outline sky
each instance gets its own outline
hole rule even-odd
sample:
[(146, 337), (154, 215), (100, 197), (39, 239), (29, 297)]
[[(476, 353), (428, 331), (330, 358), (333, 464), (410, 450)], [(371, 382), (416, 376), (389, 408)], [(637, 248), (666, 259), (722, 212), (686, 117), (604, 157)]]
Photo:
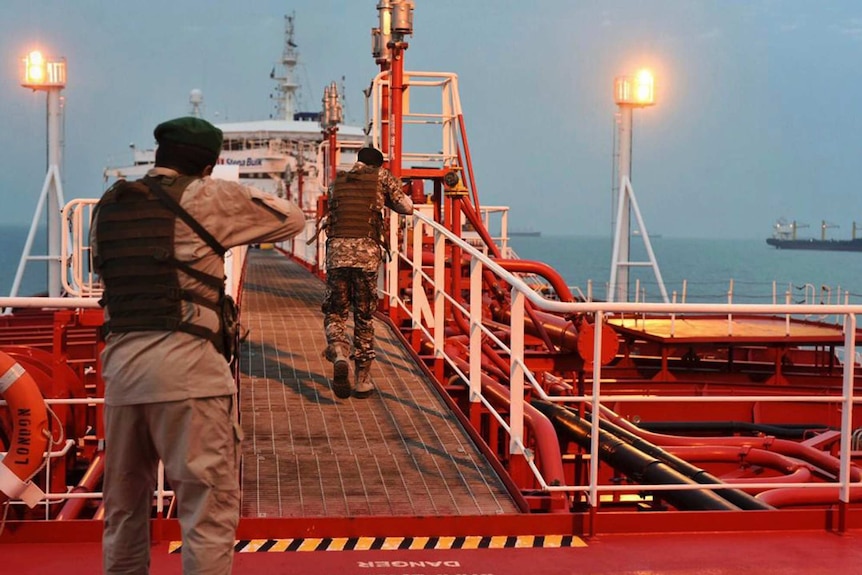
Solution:
[[(511, 206), (510, 228), (542, 230), (546, 234), (611, 236), (616, 104), (613, 99), (613, 79), (648, 66), (656, 76), (656, 106), (634, 110), (632, 184), (649, 233), (685, 238), (766, 238), (779, 217), (811, 226), (799, 234), (819, 236), (821, 220), (840, 227), (827, 229), (828, 237), (849, 238), (854, 220), (862, 227), (862, 195), (855, 177), (862, 150), (862, 1), (849, 0), (415, 0), (414, 29), (405, 58), (406, 69), (456, 73), (481, 204)], [(21, 59), (34, 47), (67, 60), (63, 186), (66, 199), (98, 196), (105, 190), (104, 167), (130, 163), (130, 144), (151, 148), (153, 126), (166, 119), (188, 114), (191, 89), (204, 92), (204, 116), (214, 122), (266, 119), (272, 112), (270, 72), (281, 56), (285, 14), (294, 14), (299, 55), (300, 108), (318, 112), (324, 86), (335, 80), (345, 86), (347, 120), (358, 125), (364, 121), (363, 91), (378, 70), (370, 53), (370, 29), (377, 25), (376, 0), (181, 0), (3, 0), (4, 15), (0, 22), (0, 224), (30, 223), (46, 172), (46, 96), (19, 86)]]

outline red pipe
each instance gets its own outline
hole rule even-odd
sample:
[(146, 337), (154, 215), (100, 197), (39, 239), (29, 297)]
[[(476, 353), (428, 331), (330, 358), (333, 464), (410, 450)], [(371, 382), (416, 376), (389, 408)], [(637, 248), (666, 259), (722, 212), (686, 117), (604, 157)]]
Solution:
[[(812, 474), (810, 470), (799, 462), (778, 453), (754, 448), (743, 448), (732, 446), (671, 446), (664, 450), (690, 462), (736, 462), (765, 467), (782, 472), (784, 475), (753, 478), (746, 477), (722, 479), (728, 483), (743, 483), (755, 481), (765, 483), (805, 483), (811, 480)], [(746, 492), (755, 493), (767, 490), (768, 486), (761, 488), (745, 488)]]
[[(554, 347), (549, 335), (545, 330), (543, 324), (536, 319), (535, 315), (537, 311), (530, 302), (525, 302), (525, 327), (532, 327), (531, 333), (543, 340), (548, 350), (553, 351)], [(502, 293), (496, 285), (496, 277), (491, 270), (485, 269), (483, 272), (486, 278), (487, 283), (491, 286), (491, 291), (503, 298), (509, 294)], [(422, 265), (434, 265), (434, 254), (423, 250), (422, 257)], [(461, 202), (461, 206), (467, 206), (466, 202)], [(509, 261), (514, 260), (498, 260), (498, 262)], [(463, 333), (470, 333), (464, 328)], [(453, 274), (456, 273), (453, 269)]]
[[(730, 478), (722, 479), (729, 484), (759, 482), (760, 483), (811, 483), (813, 475), (807, 467), (801, 467), (791, 473), (779, 476), (761, 477), (754, 478), (750, 477)], [(767, 486), (762, 488), (744, 488), (743, 491), (753, 494), (757, 494), (769, 489)]]
[[(551, 485), (565, 485), (565, 476), (562, 464), (562, 458), (556, 432), (551, 421), (529, 403), (524, 401), (524, 422), (531, 430), (537, 445), (538, 463), (546, 482)], [(481, 377), (482, 391), (491, 404), (510, 410), (509, 389), (483, 373)], [(447, 353), (464, 373), (469, 373), (469, 365), (462, 355), (463, 349), (445, 343), (444, 348)]]
[[(777, 508), (798, 505), (826, 505), (833, 504), (839, 501), (839, 488), (824, 486), (809, 488), (782, 488), (774, 489), (757, 494), (756, 498)], [(850, 503), (862, 502), (862, 486), (857, 486), (850, 487)]]
[(517, 259), (503, 259), (495, 262), (507, 271), (514, 273), (526, 273), (538, 275), (546, 279), (562, 302), (571, 302), (575, 301), (573, 296), (565, 281), (556, 270), (547, 264), (537, 261)]
[[(381, 135), (380, 148), (382, 153), (387, 156), (389, 152), (389, 140), (390, 132), (389, 128), (390, 104), (390, 91), (387, 83), (381, 84), (381, 109), (380, 113), (381, 117)], [(384, 59), (379, 61), (381, 72), (389, 72), (390, 68), (389, 61)], [(390, 82), (392, 77), (390, 72), (389, 76)]]
[[(91, 493), (95, 490), (102, 478), (104, 471), (104, 452), (97, 452), (92, 460), (88, 469), (78, 483), (71, 491), (71, 493)], [(67, 520), (78, 519), (82, 509), (86, 505), (87, 500), (83, 498), (74, 498), (67, 501), (59, 512), (56, 517), (57, 520)]]
[[(528, 333), (536, 334), (535, 322), (538, 322), (544, 332), (561, 348), (576, 352), (580, 358), (587, 362), (595, 361), (593, 344), (594, 330), (594, 324), (582, 323), (579, 330), (575, 325), (572, 320), (538, 310), (533, 310), (532, 315), (525, 317), (524, 326)], [(619, 340), (615, 331), (604, 322), (601, 326), (602, 334), (602, 351), (601, 364), (605, 365), (615, 358), (619, 348)], [(510, 312), (503, 312), (501, 320), (509, 322)], [(549, 349), (555, 349), (552, 343)]]
[[(483, 341), (482, 348), (483, 357), (488, 359), (482, 361), (483, 369), (492, 374), (498, 380), (508, 381), (510, 368), (509, 364), (488, 344)], [(446, 338), (446, 343), (462, 346), (464, 351), (459, 357), (467, 356), (468, 352), (467, 349), (469, 345), (469, 336), (464, 334), (450, 336)], [(502, 337), (496, 333), (497, 337)]]
[(470, 223), (488, 248), (491, 255), (498, 260), (502, 258), (499, 248), (493, 240), (480, 217), (478, 210), (474, 209), (472, 205), (468, 202), (460, 202), (462, 210)]
[(402, 172), (402, 149), (404, 74), (404, 52), (409, 45), (405, 42), (392, 42), (389, 46), (391, 53), (390, 89), (391, 99), (391, 130), (392, 145), (389, 151), (389, 170), (396, 179), (400, 179)]
[(724, 445), (691, 445), (689, 446), (670, 446), (665, 450), (687, 460), (702, 462), (736, 462), (767, 467), (785, 473), (792, 473), (802, 466), (802, 464), (790, 458), (778, 453), (761, 449)]
[[(587, 329), (587, 340), (582, 342), (581, 333), (571, 320), (549, 313), (529, 308), (525, 316), (524, 323), (525, 332), (543, 339), (548, 350), (556, 350), (555, 341), (560, 348), (576, 352), (583, 359), (588, 362), (594, 361), (593, 354), (593, 329)], [(619, 342), (616, 334), (610, 326), (602, 324), (602, 364), (608, 364), (616, 355), (619, 348)], [(500, 366), (505, 370), (507, 362), (501, 359), (488, 343), (483, 343), (483, 350)], [(464, 334), (469, 334), (469, 328), (466, 320), (457, 311), (453, 311), (454, 320)], [(505, 322), (510, 320), (509, 312), (503, 312), (502, 318)], [(508, 337), (499, 337), (505, 341)], [(586, 325), (592, 328), (592, 323)]]
[(466, 162), (467, 173), (469, 180), (472, 197), (476, 212), (479, 212), (480, 208), (476, 186), (474, 178), (470, 151), (467, 139), (463, 114), (458, 113), (458, 120), (461, 137), (463, 143)]
[(336, 135), (337, 133), (337, 127), (328, 127), (329, 157), (329, 184), (332, 185), (335, 180), (337, 172), (337, 157), (336, 153), (337, 139)]
[[(297, 205), (304, 211), (303, 197), (304, 179), (304, 151), (302, 147), (299, 147), (297, 156), (299, 160), (297, 168)], [(290, 197), (290, 185), (286, 184), (286, 194)]]

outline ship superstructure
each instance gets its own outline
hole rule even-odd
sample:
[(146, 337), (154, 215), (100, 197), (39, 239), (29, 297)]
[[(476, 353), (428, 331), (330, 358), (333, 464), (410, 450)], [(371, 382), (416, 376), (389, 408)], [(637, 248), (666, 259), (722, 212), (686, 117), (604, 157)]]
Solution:
[[(300, 111), (296, 109), (298, 85), (294, 72), (299, 56), (295, 39), (295, 16), (285, 16), (284, 47), (278, 69), (274, 67), (269, 77), (275, 81), (274, 112), (269, 119), (235, 122), (213, 122), (224, 134), (223, 150), (214, 174), (236, 177), (239, 181), (293, 201), (310, 214), (316, 210), (317, 200), (324, 191), (325, 166), (330, 162), (327, 152), (329, 145), (322, 132), (320, 111)], [(338, 124), (339, 145), (335, 152), (335, 164), (340, 168), (347, 168), (355, 162), (357, 151), (367, 138), (362, 127)], [(103, 174), (107, 182), (118, 178), (131, 179), (142, 177), (155, 163), (155, 149), (132, 149), (132, 164), (107, 168)], [(193, 89), (191, 98), (194, 114), (200, 114), (200, 92)]]

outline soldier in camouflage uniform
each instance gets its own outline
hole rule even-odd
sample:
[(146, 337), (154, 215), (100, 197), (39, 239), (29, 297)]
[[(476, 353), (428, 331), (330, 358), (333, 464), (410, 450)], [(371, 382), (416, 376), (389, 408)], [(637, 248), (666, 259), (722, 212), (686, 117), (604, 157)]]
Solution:
[[(369, 369), (375, 357), (373, 314), (377, 305), (377, 284), (384, 243), (382, 211), (384, 206), (403, 214), (412, 213), (413, 205), (411, 198), (402, 192), (401, 183), (383, 166), (383, 154), (371, 147), (359, 149), (358, 160), (349, 172), (340, 172), (328, 190), (327, 247), (326, 254), (327, 286), (322, 307), (327, 345), (325, 357), (334, 364), (333, 391), (338, 398), (354, 397), (365, 398), (373, 394), (374, 388)], [(353, 309), (354, 329), (352, 357), (350, 352), (351, 341), (345, 330), (350, 305)], [(355, 379), (353, 389), (350, 384), (348, 361), (351, 356), (355, 363)]]

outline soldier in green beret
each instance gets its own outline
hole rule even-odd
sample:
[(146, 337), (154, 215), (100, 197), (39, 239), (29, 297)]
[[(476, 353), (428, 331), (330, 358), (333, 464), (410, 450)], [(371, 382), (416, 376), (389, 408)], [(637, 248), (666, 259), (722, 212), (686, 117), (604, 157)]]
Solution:
[(236, 418), (235, 381), (227, 356), (223, 312), (226, 308), (224, 254), (227, 249), (245, 244), (283, 241), (297, 234), (306, 224), (300, 207), (254, 188), (209, 177), (222, 148), (222, 132), (210, 123), (195, 117), (182, 117), (159, 124), (153, 132), (158, 143), (155, 165), (141, 181), (118, 181), (103, 196), (94, 211), (91, 242), (95, 266), (104, 287), (106, 341), (102, 359), (105, 399), (106, 454), (104, 480), (105, 526), (103, 540), (104, 573), (147, 573), (150, 560), (149, 526), (158, 462), (163, 461), (169, 486), (175, 491), (183, 543), (183, 573), (229, 574), (231, 570), (240, 501), (238, 474), (240, 431)]

